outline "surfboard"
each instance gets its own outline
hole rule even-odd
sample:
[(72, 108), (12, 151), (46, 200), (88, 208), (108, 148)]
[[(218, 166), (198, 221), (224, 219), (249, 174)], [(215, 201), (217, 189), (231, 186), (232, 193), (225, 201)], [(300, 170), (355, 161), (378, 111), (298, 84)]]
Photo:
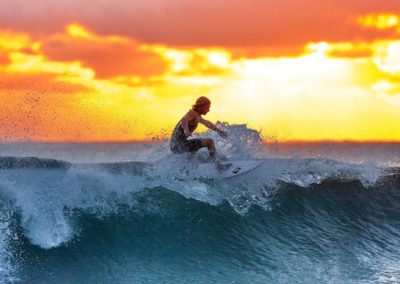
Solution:
[(217, 170), (214, 163), (203, 163), (198, 165), (196, 169), (196, 175), (202, 178), (213, 179), (225, 179), (234, 177), (242, 175), (251, 171), (255, 169), (260, 166), (263, 162), (263, 160), (245, 160), (241, 161), (240, 160), (236, 161), (231, 161), (221, 164), (232, 164), (229, 168), (221, 172)]

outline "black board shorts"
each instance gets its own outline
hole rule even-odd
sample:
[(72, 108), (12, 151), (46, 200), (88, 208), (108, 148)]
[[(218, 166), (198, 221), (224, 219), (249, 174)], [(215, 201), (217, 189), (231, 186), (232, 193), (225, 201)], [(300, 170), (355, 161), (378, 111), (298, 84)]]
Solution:
[(171, 136), (170, 147), (171, 151), (176, 154), (178, 154), (188, 152), (195, 152), (202, 148), (201, 144), (201, 139), (187, 139), (187, 138), (184, 134), (183, 128), (179, 125), (181, 124), (179, 122), (178, 124), (175, 128)]
[(202, 148), (201, 141), (201, 139), (192, 139), (180, 138), (182, 139), (177, 139), (172, 143), (170, 144), (170, 148), (172, 152), (178, 154), (188, 152), (195, 152)]

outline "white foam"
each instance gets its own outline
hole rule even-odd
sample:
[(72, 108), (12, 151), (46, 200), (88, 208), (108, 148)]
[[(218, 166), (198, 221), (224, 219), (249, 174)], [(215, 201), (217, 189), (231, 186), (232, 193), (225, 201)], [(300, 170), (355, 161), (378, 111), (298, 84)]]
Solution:
[(12, 256), (12, 252), (10, 246), (10, 241), (13, 237), (13, 234), (10, 228), (11, 216), (12, 212), (5, 207), (1, 206), (0, 211), (0, 283), (13, 283), (19, 281), (16, 268), (13, 264), (11, 260)]

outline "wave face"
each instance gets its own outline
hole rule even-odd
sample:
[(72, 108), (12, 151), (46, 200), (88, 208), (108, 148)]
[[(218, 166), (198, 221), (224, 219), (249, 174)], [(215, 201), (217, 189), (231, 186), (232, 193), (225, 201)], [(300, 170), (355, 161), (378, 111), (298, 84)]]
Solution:
[[(400, 168), (370, 163), (354, 163), (317, 158), (267, 158), (254, 148), (257, 139), (244, 139), (238, 135), (243, 144), (236, 147), (229, 145), (220, 151), (227, 159), (254, 158), (264, 159), (263, 164), (251, 173), (232, 179), (211, 181), (193, 178), (190, 174), (182, 175), (180, 169), (187, 164), (186, 157), (166, 156), (164, 144), (140, 146), (140, 153), (151, 148), (157, 153), (145, 152), (149, 160), (86, 163), (39, 157), (0, 157), (0, 283), (279, 283), (400, 283)], [(199, 153), (198, 161), (206, 160), (207, 154)], [(155, 163), (149, 163), (155, 157), (160, 159)]]

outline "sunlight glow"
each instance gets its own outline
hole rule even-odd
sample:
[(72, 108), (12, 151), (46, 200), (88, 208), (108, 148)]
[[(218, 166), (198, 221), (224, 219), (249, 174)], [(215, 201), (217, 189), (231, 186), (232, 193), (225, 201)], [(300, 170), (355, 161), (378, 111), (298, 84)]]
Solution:
[(215, 65), (222, 68), (226, 68), (229, 66), (230, 60), (230, 55), (228, 52), (224, 51), (212, 51), (206, 52), (208, 51), (203, 51), (204, 54), (207, 58), (210, 64)]
[(71, 24), (67, 27), (67, 31), (69, 35), (74, 37), (78, 37), (91, 40), (92, 39), (96, 39), (96, 37), (82, 26), (77, 24)]
[(395, 75), (399, 75), (400, 71), (400, 41), (395, 41), (391, 42), (384, 42), (375, 44), (376, 55), (374, 59), (379, 69), (385, 72)]
[(12, 62), (7, 68), (8, 71), (15, 72), (21, 72), (38, 73), (47, 72), (53, 74), (57, 74), (64, 75), (68, 74), (70, 75), (74, 74), (78, 75), (82, 79), (90, 79), (94, 77), (94, 73), (93, 70), (86, 68), (82, 68), (81, 63), (79, 62), (71, 62), (67, 63), (55, 62), (48, 62), (44, 56), (40, 55), (28, 55), (21, 53), (14, 53), (10, 55)]
[(379, 29), (386, 29), (398, 26), (400, 22), (400, 19), (398, 15), (394, 14), (372, 14), (370, 15), (362, 16), (358, 18), (358, 23), (366, 27), (371, 27)]
[(27, 35), (8, 32), (4, 31), (0, 31), (0, 51), (1, 49), (10, 50), (19, 50), (26, 46), (29, 42), (29, 38)]
[(88, 29), (81, 25), (76, 23), (71, 23), (73, 24), (69, 24), (66, 28), (67, 34), (72, 37), (84, 39), (89, 41), (98, 42), (127, 42), (128, 40), (122, 37), (118, 36), (114, 36), (114, 35), (102, 37), (88, 30)]
[(174, 72), (179, 72), (190, 68), (190, 60), (192, 59), (192, 55), (189, 53), (176, 50), (171, 50), (165, 49), (164, 54), (165, 58), (171, 62), (171, 70)]
[[(208, 96), (212, 101), (212, 110), (206, 118), (212, 121), (225, 121), (248, 125), (262, 131), (263, 135), (280, 141), (299, 140), (371, 140), (400, 141), (399, 114), (400, 98), (400, 41), (387, 39), (371, 42), (310, 42), (304, 45), (304, 52), (295, 56), (270, 56), (267, 51), (261, 56), (236, 58), (229, 48), (174, 47), (163, 44), (144, 43), (122, 36), (97, 34), (77, 23), (70, 23), (62, 34), (57, 33), (42, 39), (32, 38), (27, 34), (0, 31), (0, 70), (7, 79), (0, 81), (0, 103), (7, 109), (0, 114), (0, 134), (17, 140), (30, 139), (41, 139), (55, 141), (132, 140), (147, 139), (169, 131), (199, 96)], [(121, 74), (99, 77), (96, 69), (105, 62), (114, 68), (114, 57), (121, 56), (117, 62), (132, 60), (135, 64), (142, 59), (144, 68), (148, 67), (151, 72), (142, 75), (141, 67), (131, 73), (125, 70)], [(391, 15), (367, 15), (359, 20), (363, 26), (384, 29), (399, 26), (399, 16)], [(93, 59), (90, 51), (99, 47), (113, 55), (107, 61), (103, 58)], [(50, 46), (57, 49), (59, 41), (66, 52), (77, 55), (72, 59), (56, 49), (53, 54), (46, 53)], [(166, 66), (153, 73), (152, 60), (162, 61)], [(19, 123), (17, 127), (9, 122), (9, 116)], [(121, 45), (129, 51), (121, 55)], [(46, 86), (39, 93), (35, 88)], [(124, 64), (116, 63), (116, 70)]]

